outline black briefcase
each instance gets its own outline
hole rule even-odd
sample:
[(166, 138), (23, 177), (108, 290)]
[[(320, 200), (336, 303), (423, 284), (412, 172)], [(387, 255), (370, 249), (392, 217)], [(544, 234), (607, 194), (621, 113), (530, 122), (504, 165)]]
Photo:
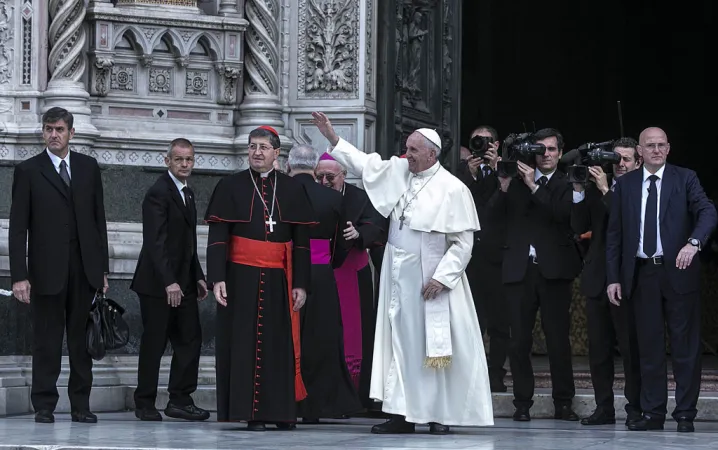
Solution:
[(129, 327), (122, 316), (125, 312), (124, 308), (111, 299), (105, 297), (104, 293), (98, 292), (95, 296), (91, 309), (86, 329), (86, 335), (87, 351), (94, 360), (100, 360), (104, 358), (107, 350), (112, 350), (120, 348), (126, 345), (129, 340)]

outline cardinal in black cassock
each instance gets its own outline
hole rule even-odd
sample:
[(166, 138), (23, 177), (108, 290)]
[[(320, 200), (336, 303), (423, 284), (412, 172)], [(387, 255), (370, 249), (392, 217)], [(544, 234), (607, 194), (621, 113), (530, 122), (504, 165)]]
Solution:
[(339, 296), (331, 262), (337, 240), (342, 211), (342, 195), (333, 189), (320, 185), (315, 181), (314, 170), (318, 156), (316, 151), (311, 146), (301, 145), (290, 150), (288, 161), (290, 175), (302, 185), (310, 201), (319, 223), (310, 229), (310, 244), (312, 261), (311, 290), (301, 314), (302, 375), (309, 396), (299, 404), (299, 414), (303, 419), (303, 423), (318, 423), (320, 418), (338, 418), (361, 410), (362, 406), (345, 363), (343, 343), (343, 334)]
[[(349, 371), (364, 407), (368, 409), (378, 409), (369, 396), (376, 318), (374, 286), (369, 258), (367, 250), (380, 247), (386, 243), (388, 230), (388, 220), (379, 214), (371, 203), (365, 191), (344, 181), (343, 176), (323, 177), (327, 184), (343, 194), (343, 222), (340, 226), (342, 238), (336, 247), (332, 263), (335, 270), (335, 277), (339, 291), (343, 326), (345, 357)], [(328, 153), (321, 155), (317, 173), (328, 172), (333, 175), (345, 172), (342, 166)]]
[(299, 334), (299, 310), (305, 301), (311, 275), (309, 227), (316, 223), (314, 212), (300, 183), (271, 167), (279, 153), (280, 141), (277, 133), (271, 127), (260, 127), (249, 134), (249, 169), (224, 178), (218, 183), (210, 200), (205, 219), (209, 225), (207, 260), (209, 281), (214, 284), (214, 291), (217, 302), (216, 361), (218, 421), (248, 421), (248, 430), (263, 431), (266, 423), (274, 423), (281, 429), (292, 429), (297, 418), (296, 403), (307, 396), (301, 376)]

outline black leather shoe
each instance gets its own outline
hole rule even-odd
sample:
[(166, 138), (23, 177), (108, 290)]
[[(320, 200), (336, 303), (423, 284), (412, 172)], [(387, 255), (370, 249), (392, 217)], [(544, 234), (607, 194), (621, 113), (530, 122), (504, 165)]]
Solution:
[(250, 421), (247, 426), (247, 430), (250, 431), (266, 431), (266, 428), (265, 423), (256, 421)]
[(188, 420), (189, 421), (202, 421), (206, 420), (210, 417), (210, 413), (207, 411), (197, 407), (193, 404), (185, 406), (180, 406), (169, 403), (164, 411), (165, 415), (172, 418)]
[(629, 423), (628, 428), (631, 431), (641, 431), (660, 430), (664, 430), (664, 425), (663, 421), (654, 419), (644, 415), (640, 420), (633, 422)]
[(569, 405), (565, 405), (560, 407), (556, 407), (554, 417), (554, 419), (558, 420), (569, 421), (579, 421), (579, 417), (572, 409)]
[(640, 412), (634, 411), (632, 411), (627, 413), (627, 417), (624, 425), (628, 426), (632, 423), (634, 423), (641, 420), (643, 416)]
[(602, 409), (597, 408), (590, 416), (583, 418), (580, 422), (582, 425), (591, 426), (612, 424), (616, 423), (615, 417), (615, 413), (611, 414), (607, 412)]
[(279, 422), (275, 424), (278, 429), (281, 430), (291, 430), (296, 429), (296, 425), (295, 423), (283, 422)]
[(40, 410), (36, 412), (35, 417), (34, 419), (36, 423), (43, 423), (45, 424), (54, 423), (55, 421), (52, 411), (48, 410)]
[(302, 423), (305, 424), (319, 424), (321, 420), (317, 419), (307, 418), (302, 418)]
[(429, 428), (430, 434), (443, 435), (449, 434), (450, 430), (450, 427), (436, 422), (430, 422), (429, 424)]
[(411, 423), (405, 421), (405, 418), (401, 417), (394, 417), (385, 422), (385, 423), (373, 426), (370, 433), (377, 434), (407, 434), (415, 432), (415, 424)]
[(678, 422), (677, 427), (677, 432), (694, 432), (695, 428), (692, 420), (687, 418), (678, 418), (677, 421)]
[(71, 412), (71, 418), (72, 422), (89, 423), (97, 423), (97, 416), (92, 413), (88, 410), (82, 411), (84, 410), (76, 410)]
[(529, 412), (529, 408), (521, 407), (517, 407), (514, 414), (513, 415), (513, 420), (515, 421), (526, 422), (531, 420), (530, 414)]
[(161, 414), (155, 409), (135, 409), (135, 416), (142, 421), (163, 421)]

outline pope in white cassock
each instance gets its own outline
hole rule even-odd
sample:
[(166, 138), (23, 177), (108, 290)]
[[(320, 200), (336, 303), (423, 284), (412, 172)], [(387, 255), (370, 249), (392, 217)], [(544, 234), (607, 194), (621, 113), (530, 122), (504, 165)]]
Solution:
[(442, 142), (435, 130), (419, 129), (407, 139), (406, 158), (381, 159), (380, 155), (363, 153), (336, 135), (326, 114), (315, 112), (314, 123), (333, 146), (330, 154), (352, 173), (361, 177), (365, 189), (374, 207), (391, 221), (381, 272), (370, 397), (383, 403), (382, 410), (394, 416), (391, 420), (372, 428), (372, 433), (413, 433), (416, 423), (428, 423), (432, 434), (447, 434), (450, 426), (493, 426), (493, 412), (486, 360), (481, 334), (465, 270), (471, 256), (474, 232), (481, 228), (471, 194), (464, 184), (441, 166), (437, 159)]

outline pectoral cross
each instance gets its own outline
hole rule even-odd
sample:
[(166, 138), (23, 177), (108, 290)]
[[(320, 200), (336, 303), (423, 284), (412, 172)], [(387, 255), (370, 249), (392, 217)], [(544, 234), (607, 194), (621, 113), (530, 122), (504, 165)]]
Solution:
[(273, 220), (273, 219), (270, 215), (269, 220), (265, 221), (265, 225), (266, 223), (269, 227), (269, 231), (270, 233), (274, 231), (273, 228), (273, 227), (277, 222)]
[(400, 219), (400, 223), (399, 230), (402, 230), (403, 228), (404, 220), (406, 219), (404, 215), (402, 214), (399, 219)]

